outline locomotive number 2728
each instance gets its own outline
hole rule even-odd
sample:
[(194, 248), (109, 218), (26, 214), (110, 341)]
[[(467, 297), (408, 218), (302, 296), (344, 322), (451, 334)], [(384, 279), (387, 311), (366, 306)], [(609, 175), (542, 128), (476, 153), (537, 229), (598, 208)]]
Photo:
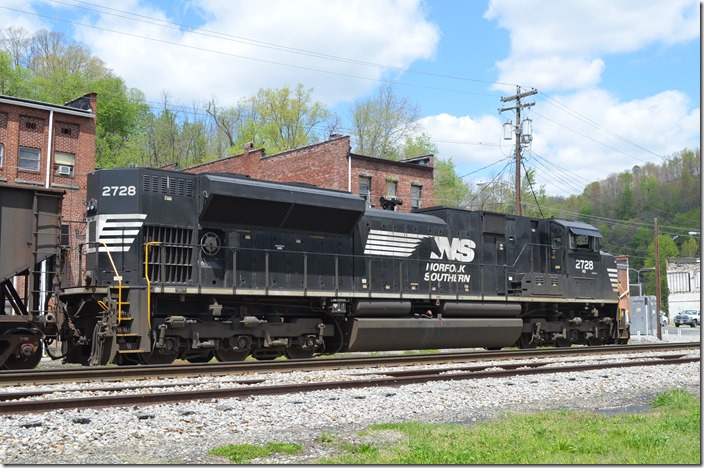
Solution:
[(592, 260), (587, 260), (577, 259), (576, 262), (576, 269), (581, 270), (593, 270), (594, 268), (594, 264)]
[(136, 195), (136, 186), (104, 186), (102, 190), (102, 197), (119, 196), (132, 196)]

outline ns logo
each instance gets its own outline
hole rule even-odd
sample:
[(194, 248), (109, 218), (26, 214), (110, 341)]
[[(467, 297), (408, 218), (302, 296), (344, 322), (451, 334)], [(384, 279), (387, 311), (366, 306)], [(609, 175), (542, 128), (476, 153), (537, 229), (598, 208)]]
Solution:
[(445, 259), (452, 261), (470, 262), (474, 259), (476, 246), (475, 242), (469, 239), (462, 239), (456, 238), (451, 240), (446, 237), (435, 236), (433, 238), (439, 254), (435, 253), (435, 251), (431, 252), (430, 257), (432, 259)]

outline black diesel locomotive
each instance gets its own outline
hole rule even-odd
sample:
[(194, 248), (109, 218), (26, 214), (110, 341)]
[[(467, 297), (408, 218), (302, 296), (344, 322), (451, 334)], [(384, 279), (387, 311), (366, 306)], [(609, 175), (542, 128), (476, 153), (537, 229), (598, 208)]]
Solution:
[(301, 184), (267, 182), (229, 174), (195, 174), (144, 168), (99, 170), (88, 176), (86, 245), (80, 283), (62, 288), (59, 299), (60, 333), (66, 363), (98, 364), (168, 363), (179, 357), (194, 362), (211, 360), (273, 359), (283, 354), (290, 358), (305, 358), (324, 353), (442, 348), (595, 345), (628, 342), (628, 327), (618, 308), (616, 265), (613, 256), (599, 251), (600, 232), (584, 223), (439, 207), (421, 209), (411, 213), (368, 208), (360, 196)]

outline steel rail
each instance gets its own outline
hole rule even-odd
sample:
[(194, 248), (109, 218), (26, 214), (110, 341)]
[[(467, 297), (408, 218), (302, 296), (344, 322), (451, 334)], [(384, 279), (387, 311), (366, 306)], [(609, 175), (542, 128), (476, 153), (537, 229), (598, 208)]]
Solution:
[(635, 361), (605, 362), (572, 366), (547, 366), (537, 363), (532, 366), (522, 366), (501, 371), (486, 370), (452, 373), (434, 370), (425, 375), (415, 375), (358, 380), (323, 382), (287, 385), (251, 386), (244, 388), (212, 389), (206, 390), (148, 393), (48, 400), (29, 400), (5, 402), (0, 402), (0, 415), (44, 412), (58, 410), (152, 405), (157, 404), (168, 404), (186, 401), (207, 400), (226, 398), (243, 398), (253, 396), (276, 395), (320, 391), (325, 390), (343, 390), (376, 387), (394, 387), (404, 385), (443, 381), (495, 378), (542, 374), (551, 374), (620, 368), (660, 365), (674, 365), (699, 362), (700, 357), (688, 358), (677, 357), (672, 359), (655, 359)]
[(527, 349), (516, 349), (497, 351), (477, 351), (403, 355), (393, 354), (378, 356), (362, 356), (338, 358), (294, 359), (271, 361), (258, 361), (155, 365), (145, 365), (122, 367), (111, 366), (21, 370), (15, 371), (0, 371), (0, 386), (9, 386), (77, 382), (138, 380), (156, 378), (195, 377), (205, 375), (215, 376), (242, 373), (287, 372), (309, 370), (324, 370), (396, 365), (403, 366), (426, 364), (490, 360), (517, 359), (579, 355), (592, 355), (616, 353), (633, 353), (653, 351), (694, 349), (702, 347), (699, 342), (663, 343), (641, 345)]

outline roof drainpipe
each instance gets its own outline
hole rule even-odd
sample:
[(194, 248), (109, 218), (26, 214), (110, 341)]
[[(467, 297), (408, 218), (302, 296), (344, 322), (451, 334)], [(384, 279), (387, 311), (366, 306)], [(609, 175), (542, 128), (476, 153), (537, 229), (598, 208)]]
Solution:
[(46, 161), (46, 177), (45, 188), (50, 188), (51, 163), (51, 159), (53, 146), (53, 125), (54, 111), (50, 109), (49, 122), (48, 145)]
[(352, 193), (351, 192), (351, 155), (352, 154), (348, 153), (348, 192)]
[[(45, 188), (50, 188), (51, 162), (53, 143), (53, 125), (54, 111), (50, 109), (49, 120), (48, 144), (46, 162), (46, 175)], [(48, 288), (47, 281), (47, 260), (42, 260), (40, 268), (41, 273), (40, 278), (40, 289), (41, 293), (40, 297), (39, 310), (42, 311), (46, 310), (46, 293)]]

